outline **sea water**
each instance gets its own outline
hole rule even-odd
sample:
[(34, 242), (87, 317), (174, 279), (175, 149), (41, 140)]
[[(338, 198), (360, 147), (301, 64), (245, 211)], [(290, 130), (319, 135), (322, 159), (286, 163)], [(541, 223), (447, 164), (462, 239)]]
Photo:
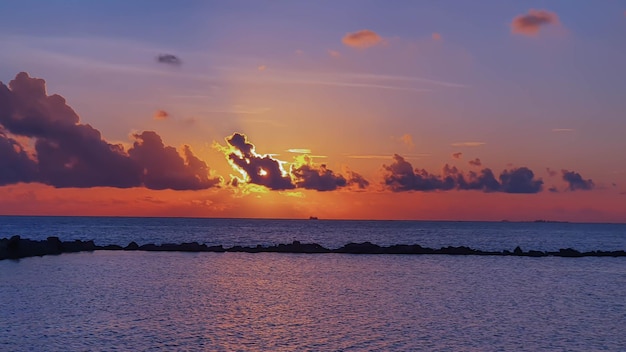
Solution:
[[(171, 350), (242, 351), (406, 351), (599, 350), (622, 351), (626, 349), (626, 258), (490, 257), (470, 256), (243, 253), (183, 253), (98, 251), (91, 253), (78, 253), (0, 261), (0, 351)], [(518, 244), (525, 249), (551, 250), (566, 247), (581, 249), (624, 249), (624, 225), (401, 222), (97, 218), (24, 218), (0, 217), (1, 238), (16, 234), (26, 238), (43, 238), (55, 234), (63, 240), (93, 239), (100, 244), (198, 241), (206, 243), (251, 245), (281, 243), (295, 239), (336, 247), (351, 241), (370, 241), (377, 244), (416, 243), (428, 246), (466, 245), (480, 249), (511, 249)]]

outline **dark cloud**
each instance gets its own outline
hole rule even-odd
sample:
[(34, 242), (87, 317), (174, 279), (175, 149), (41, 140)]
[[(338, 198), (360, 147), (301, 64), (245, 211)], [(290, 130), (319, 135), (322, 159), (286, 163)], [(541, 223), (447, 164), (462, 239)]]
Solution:
[(235, 166), (244, 171), (248, 178), (248, 182), (268, 187), (273, 190), (283, 190), (296, 188), (288, 174), (282, 168), (278, 160), (274, 159), (270, 156), (266, 155), (263, 156), (256, 153), (254, 145), (248, 142), (245, 135), (239, 133), (235, 133), (226, 139), (229, 145), (233, 147), (235, 151), (228, 154), (228, 158)]
[(455, 159), (461, 159), (463, 154), (462, 152), (455, 152), (457, 153), (453, 153), (452, 156)]
[(541, 192), (543, 180), (535, 180), (532, 171), (524, 167), (516, 169), (503, 171), (499, 177), (500, 181), (496, 179), (492, 171), (486, 168), (477, 173), (472, 171), (465, 175), (455, 167), (446, 164), (441, 175), (432, 174), (422, 169), (416, 169), (400, 155), (394, 154), (394, 162), (390, 165), (382, 165), (385, 171), (384, 184), (394, 192), (409, 191), (458, 190), (480, 190), (484, 192), (529, 193)]
[[(9, 132), (15, 135), (33, 138), (36, 152), (36, 177), (26, 176), (14, 182), (39, 182), (56, 187), (76, 187), (81, 188), (102, 186), (123, 188), (158, 185), (158, 189), (166, 188), (179, 189), (198, 189), (199, 184), (208, 188), (216, 183), (206, 182), (207, 176), (197, 174), (201, 171), (193, 158), (187, 157), (187, 163), (176, 153), (180, 160), (176, 163), (172, 162), (173, 157), (159, 165), (150, 162), (150, 157), (135, 150), (135, 156), (131, 157), (121, 145), (112, 144), (103, 139), (99, 131), (87, 124), (80, 124), (78, 115), (66, 103), (65, 99), (58, 95), (47, 96), (44, 80), (30, 77), (22, 72), (6, 86), (0, 82), (0, 124)], [(180, 168), (172, 168), (182, 163), (187, 176), (192, 175), (199, 177), (196, 182), (185, 183), (170, 174), (175, 173), (180, 176), (182, 172)], [(151, 182), (160, 173), (162, 178), (173, 182)], [(0, 162), (0, 166), (4, 168), (8, 161), (3, 158)], [(4, 136), (4, 143), (16, 145)], [(153, 132), (148, 132), (150, 136), (160, 137)]]
[(525, 167), (520, 167), (520, 168), (509, 170), (511, 171), (506, 170), (501, 173), (500, 178), (501, 188), (503, 192), (510, 193), (539, 193), (542, 189), (543, 182), (541, 179), (535, 180), (534, 177), (534, 173), (529, 169)]
[(369, 185), (369, 182), (356, 172), (348, 172), (348, 178), (347, 178), (328, 169), (324, 163), (318, 166), (314, 165), (309, 157), (303, 157), (304, 163), (298, 167), (292, 166), (290, 172), (296, 187), (321, 191), (329, 191), (348, 186), (355, 186), (362, 190)]
[(531, 36), (534, 36), (538, 34), (542, 26), (559, 23), (559, 18), (555, 13), (544, 10), (537, 10), (531, 9), (527, 14), (521, 15), (514, 18), (511, 24), (511, 29), (514, 34), (519, 34)]
[(128, 153), (131, 159), (136, 161), (138, 165), (142, 166), (144, 176), (143, 179), (144, 184), (147, 188), (155, 189), (193, 190), (206, 189), (217, 185), (221, 182), (219, 178), (209, 178), (209, 169), (205, 162), (197, 158), (191, 151), (189, 146), (183, 146), (184, 160), (174, 147), (164, 145), (161, 138), (157, 133), (150, 131), (142, 132), (144, 133), (132, 135), (137, 139), (132, 148), (129, 149)]
[(10, 184), (21, 182), (32, 182), (36, 180), (37, 176), (37, 167), (36, 162), (32, 160), (24, 150), (24, 149), (15, 139), (8, 137), (4, 131), (0, 127), (0, 186)]
[(235, 178), (229, 183), (236, 187), (244, 181), (250, 183), (261, 185), (273, 190), (282, 190), (300, 188), (322, 191), (331, 191), (351, 187), (363, 189), (369, 185), (368, 181), (356, 172), (348, 171), (344, 175), (338, 174), (331, 170), (324, 164), (316, 165), (308, 155), (298, 158), (298, 162), (292, 164), (288, 173), (283, 169), (280, 161), (268, 155), (260, 155), (256, 153), (254, 145), (248, 141), (247, 137), (240, 133), (235, 133), (226, 139), (231, 148), (223, 150), (232, 164), (245, 175), (245, 180)]
[(548, 191), (553, 193), (557, 193), (559, 192), (557, 188), (555, 187), (557, 186), (553, 186), (549, 188)]
[(568, 189), (572, 191), (579, 190), (589, 190), (594, 189), (595, 185), (591, 179), (586, 180), (582, 178), (580, 174), (573, 171), (561, 170), (563, 180), (568, 183)]
[(473, 159), (475, 160), (471, 160), (467, 163), (469, 163), (469, 165), (474, 166), (481, 166), (482, 164), (480, 159), (478, 158)]
[(157, 62), (172, 65), (181, 65), (182, 61), (177, 56), (170, 54), (162, 54), (157, 57)]

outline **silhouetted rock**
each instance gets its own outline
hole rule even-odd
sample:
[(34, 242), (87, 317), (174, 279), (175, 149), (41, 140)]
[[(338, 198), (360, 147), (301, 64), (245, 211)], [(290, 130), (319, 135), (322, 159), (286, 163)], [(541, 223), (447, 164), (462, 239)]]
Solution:
[(468, 247), (463, 246), (457, 247), (447, 246), (449, 247), (442, 247), (440, 250), (436, 251), (439, 254), (460, 255), (466, 255), (477, 254), (476, 251)]
[(558, 255), (564, 257), (582, 257), (582, 254), (578, 251), (571, 248), (566, 248), (568, 249), (560, 249)]
[(124, 246), (124, 250), (137, 250), (139, 247), (137, 243), (133, 241), (132, 240), (125, 248)]
[(334, 252), (339, 253), (362, 254), (379, 254), (383, 252), (381, 247), (370, 242), (364, 242), (362, 243), (350, 243), (338, 249), (334, 250)]
[(160, 250), (160, 247), (156, 245), (151, 243), (152, 244), (145, 244), (141, 246), (139, 246), (138, 250), (147, 251), (156, 251)]
[(547, 256), (547, 253), (539, 251), (531, 250), (529, 251), (528, 251), (527, 255), (531, 257), (540, 257)]
[(557, 252), (545, 252), (532, 250), (525, 252), (518, 246), (511, 252), (505, 249), (501, 252), (483, 251), (464, 246), (455, 247), (451, 246), (434, 249), (423, 247), (419, 245), (405, 245), (401, 244), (384, 247), (369, 242), (357, 243), (350, 243), (336, 249), (329, 249), (315, 243), (302, 243), (296, 240), (289, 244), (281, 244), (270, 246), (259, 245), (250, 247), (236, 245), (230, 248), (225, 248), (221, 245), (217, 246), (209, 246), (196, 242), (180, 243), (182, 244), (167, 243), (159, 245), (147, 244), (140, 246), (134, 241), (123, 247), (118, 245), (96, 246), (93, 240), (87, 241), (76, 240), (63, 243), (57, 236), (52, 236), (43, 241), (35, 241), (22, 238), (17, 235), (7, 239), (0, 239), (0, 259), (14, 259), (51, 254), (99, 250), (126, 250), (159, 251), (206, 252), (241, 252), (252, 253), (269, 252), (292, 253), (331, 253), (370, 254), (411, 254), (415, 255), (424, 254), (451, 255), (512, 256), (543, 257), (547, 256), (570, 257), (626, 257), (625, 250), (611, 251), (594, 251), (580, 252), (571, 248), (561, 249)]

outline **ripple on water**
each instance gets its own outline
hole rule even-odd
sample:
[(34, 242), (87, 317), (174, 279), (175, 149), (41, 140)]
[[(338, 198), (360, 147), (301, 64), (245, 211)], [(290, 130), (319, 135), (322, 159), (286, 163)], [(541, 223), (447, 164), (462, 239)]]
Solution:
[(219, 253), (94, 252), (32, 258), (0, 262), (0, 314), (0, 350), (139, 350), (285, 351), (320, 350), (367, 351), (412, 350), (623, 350), (626, 346), (623, 328), (626, 324), (626, 262), (621, 258), (538, 258), (502, 257), (326, 255)]

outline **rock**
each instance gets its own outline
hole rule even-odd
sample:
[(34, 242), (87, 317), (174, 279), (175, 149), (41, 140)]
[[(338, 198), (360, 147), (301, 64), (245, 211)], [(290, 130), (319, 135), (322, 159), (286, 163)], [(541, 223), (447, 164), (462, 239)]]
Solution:
[(378, 254), (383, 252), (381, 247), (370, 242), (364, 242), (362, 243), (350, 243), (340, 248), (335, 250), (334, 252), (339, 253), (362, 254)]
[(124, 246), (124, 250), (137, 250), (139, 247), (137, 243), (133, 241), (132, 240), (125, 248)]

